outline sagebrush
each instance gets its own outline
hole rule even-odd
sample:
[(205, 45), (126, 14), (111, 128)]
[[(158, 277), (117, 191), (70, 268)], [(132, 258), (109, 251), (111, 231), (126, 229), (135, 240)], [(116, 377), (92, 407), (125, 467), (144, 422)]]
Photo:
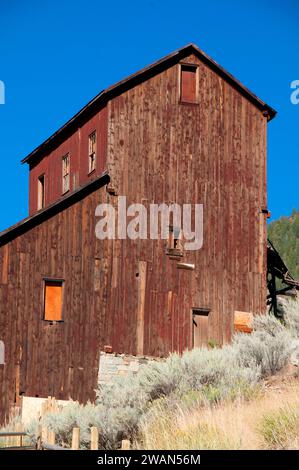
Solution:
[[(142, 420), (163, 396), (168, 407), (188, 407), (218, 404), (225, 400), (235, 400), (241, 397), (246, 399), (256, 394), (261, 379), (278, 372), (287, 364), (291, 352), (290, 343), (299, 336), (299, 300), (287, 302), (285, 309), (285, 325), (269, 315), (255, 318), (252, 335), (240, 334), (236, 335), (231, 345), (209, 349), (204, 348), (187, 351), (182, 355), (173, 354), (163, 361), (154, 361), (141, 367), (137, 374), (116, 380), (112, 385), (104, 385), (99, 388), (95, 404), (80, 405), (73, 402), (58, 414), (52, 413), (43, 418), (43, 424), (55, 431), (59, 444), (70, 447), (72, 427), (79, 427), (81, 431), (81, 446), (85, 449), (90, 440), (90, 426), (99, 427), (100, 448), (113, 449), (118, 447), (122, 438), (134, 439), (138, 434)], [(33, 436), (36, 423), (32, 423), (30, 427)], [(202, 432), (197, 429), (198, 435)]]

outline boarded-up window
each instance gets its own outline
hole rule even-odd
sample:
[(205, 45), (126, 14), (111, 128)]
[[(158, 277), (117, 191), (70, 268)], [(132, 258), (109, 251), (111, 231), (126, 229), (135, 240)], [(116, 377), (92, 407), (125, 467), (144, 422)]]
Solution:
[(70, 158), (69, 154), (66, 154), (62, 159), (62, 192), (63, 194), (70, 190)]
[(96, 163), (96, 130), (89, 135), (89, 173), (90, 173), (95, 169)]
[(62, 319), (63, 290), (63, 281), (59, 280), (45, 280), (44, 293), (44, 319), (50, 321), (61, 321)]
[(209, 313), (209, 309), (202, 308), (192, 309), (192, 320), (193, 342), (193, 346), (194, 348), (206, 346), (208, 345), (209, 337), (208, 325)]
[(39, 210), (45, 207), (45, 176), (43, 173), (38, 179), (38, 205), (37, 209)]
[(181, 65), (181, 101), (188, 103), (197, 103), (197, 88), (196, 84), (197, 70), (196, 66), (188, 65)]
[(234, 311), (234, 327), (235, 331), (246, 333), (250, 333), (252, 332), (252, 328), (253, 314), (249, 312), (238, 311)]

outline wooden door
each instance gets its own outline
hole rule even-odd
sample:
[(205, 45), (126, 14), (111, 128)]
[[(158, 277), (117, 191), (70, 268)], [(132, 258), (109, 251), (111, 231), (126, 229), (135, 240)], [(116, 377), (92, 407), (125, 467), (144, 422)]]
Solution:
[(209, 317), (209, 309), (192, 309), (192, 328), (193, 348), (203, 347), (208, 345), (209, 337), (208, 325)]

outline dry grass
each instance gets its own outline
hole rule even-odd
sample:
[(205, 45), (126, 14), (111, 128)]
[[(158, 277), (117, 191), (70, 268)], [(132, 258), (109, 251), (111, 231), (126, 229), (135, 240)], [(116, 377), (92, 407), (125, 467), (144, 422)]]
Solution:
[(145, 419), (142, 425), (141, 439), (136, 444), (136, 448), (151, 449), (263, 449), (267, 448), (274, 449), (299, 449), (299, 380), (280, 378), (269, 386), (265, 385), (255, 398), (248, 401), (242, 399), (214, 406), (200, 406), (188, 410), (184, 410), (178, 406), (171, 410), (164, 406), (162, 402), (155, 407)]

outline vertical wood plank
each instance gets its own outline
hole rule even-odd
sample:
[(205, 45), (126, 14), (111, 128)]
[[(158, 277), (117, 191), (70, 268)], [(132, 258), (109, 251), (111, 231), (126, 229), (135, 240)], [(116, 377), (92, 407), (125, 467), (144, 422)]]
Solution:
[(138, 266), (139, 277), (138, 278), (138, 297), (137, 316), (136, 335), (137, 351), (137, 355), (144, 355), (144, 319), (145, 301), (146, 279), (146, 275), (147, 263), (144, 261), (139, 261)]

